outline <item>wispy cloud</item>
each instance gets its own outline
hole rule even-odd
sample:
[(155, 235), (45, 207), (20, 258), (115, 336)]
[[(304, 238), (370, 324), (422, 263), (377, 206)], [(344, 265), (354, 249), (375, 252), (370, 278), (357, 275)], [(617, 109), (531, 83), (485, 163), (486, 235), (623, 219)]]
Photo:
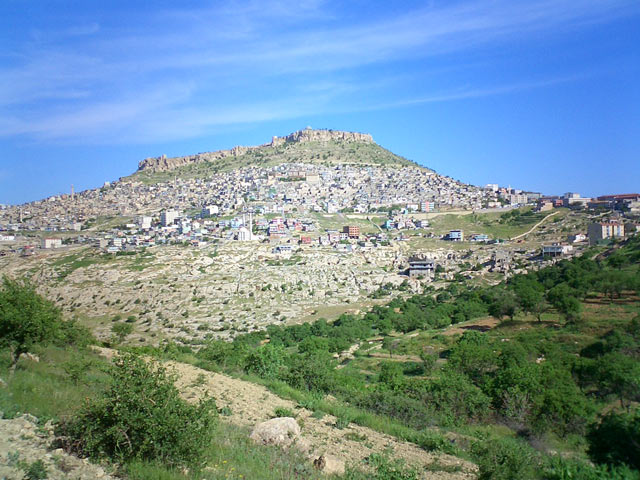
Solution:
[[(56, 140), (143, 142), (201, 136), (217, 126), (271, 120), (338, 111), (360, 111), (367, 108), (386, 108), (404, 104), (449, 101), (544, 87), (573, 77), (556, 75), (536, 82), (515, 80), (497, 85), (470, 84), (459, 78), (457, 85), (426, 85), (408, 97), (404, 92), (407, 83), (393, 68), (401, 61), (419, 71), (418, 78), (434, 63), (450, 53), (473, 52), (476, 48), (533, 38), (543, 32), (546, 36), (563, 35), (575, 29), (638, 13), (638, 3), (627, 0), (537, 0), (514, 2), (508, 0), (457, 2), (419, 8), (399, 13), (368, 15), (340, 11), (341, 5), (311, 0), (292, 8), (289, 2), (232, 2), (220, 6), (163, 11), (128, 18), (111, 24), (95, 21), (77, 23), (12, 46), (11, 52), (0, 59), (0, 137), (21, 135), (49, 141)], [(375, 93), (375, 100), (364, 106), (362, 98)]]

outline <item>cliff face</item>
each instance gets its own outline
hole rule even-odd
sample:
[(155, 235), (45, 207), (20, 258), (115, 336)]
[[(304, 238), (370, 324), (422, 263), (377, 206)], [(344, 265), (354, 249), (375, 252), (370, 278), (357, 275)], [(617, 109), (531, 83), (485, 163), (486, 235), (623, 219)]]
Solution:
[(228, 157), (236, 157), (241, 156), (251, 151), (257, 150), (268, 147), (275, 147), (283, 145), (289, 142), (305, 143), (306, 142), (327, 142), (333, 140), (347, 142), (373, 143), (373, 139), (370, 134), (366, 134), (351, 132), (324, 130), (305, 129), (291, 134), (285, 137), (274, 137), (270, 143), (259, 146), (246, 147), (242, 146), (237, 146), (229, 150), (222, 150), (214, 152), (210, 152), (187, 156), (168, 158), (166, 156), (146, 158), (139, 163), (138, 171), (162, 172), (171, 170), (195, 163), (206, 162), (213, 162)]

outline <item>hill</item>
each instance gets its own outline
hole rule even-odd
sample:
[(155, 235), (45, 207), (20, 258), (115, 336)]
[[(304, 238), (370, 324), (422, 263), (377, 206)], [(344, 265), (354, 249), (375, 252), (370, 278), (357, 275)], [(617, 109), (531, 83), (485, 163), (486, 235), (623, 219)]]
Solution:
[(260, 146), (236, 146), (231, 149), (186, 156), (168, 158), (164, 156), (146, 158), (139, 163), (138, 171), (129, 178), (149, 183), (166, 181), (175, 177), (184, 178), (200, 178), (222, 172), (249, 166), (267, 167), (284, 163), (312, 163), (328, 165), (339, 164), (383, 166), (418, 167), (416, 163), (395, 154), (375, 143), (369, 134), (328, 130), (315, 130), (307, 128), (284, 137), (273, 137), (271, 142)]

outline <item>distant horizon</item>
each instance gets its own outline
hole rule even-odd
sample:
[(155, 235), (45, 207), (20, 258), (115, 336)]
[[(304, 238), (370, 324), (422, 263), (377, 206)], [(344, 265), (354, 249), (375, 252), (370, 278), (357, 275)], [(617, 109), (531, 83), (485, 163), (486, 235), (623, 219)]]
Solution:
[(368, 133), (384, 148), (448, 177), (479, 187), (489, 183), (553, 195), (574, 191), (586, 197), (640, 191), (640, 85), (635, 80), (640, 75), (640, 3), (630, 0), (533, 0), (526, 2), (463, 0), (406, 1), (399, 5), (382, 2), (306, 0), (293, 8), (278, 0), (226, 3), (192, 0), (178, 5), (162, 0), (151, 9), (144, 2), (116, 0), (107, 4), (17, 1), (0, 3), (0, 40), (4, 46), (0, 59), (0, 204), (21, 204), (68, 192), (92, 189), (136, 171), (139, 160), (164, 154), (171, 157), (266, 143), (275, 135), (282, 136), (308, 126)]

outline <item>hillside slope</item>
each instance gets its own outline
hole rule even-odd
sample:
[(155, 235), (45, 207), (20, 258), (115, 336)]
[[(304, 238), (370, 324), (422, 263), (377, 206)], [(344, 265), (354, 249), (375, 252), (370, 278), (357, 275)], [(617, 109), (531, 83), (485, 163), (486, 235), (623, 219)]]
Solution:
[[(301, 407), (291, 400), (284, 399), (269, 391), (266, 387), (218, 373), (207, 371), (189, 364), (167, 360), (164, 364), (177, 374), (177, 385), (183, 397), (190, 401), (196, 401), (206, 397), (215, 399), (217, 406), (231, 412), (221, 420), (243, 427), (250, 427), (274, 417), (275, 409), (286, 409), (295, 413), (298, 423), (302, 425), (302, 438), (298, 445), (312, 459), (322, 456), (328, 459), (332, 469), (329, 473), (343, 473), (345, 465), (354, 463), (360, 467), (366, 464), (365, 459), (374, 453), (387, 453), (396, 458), (401, 458), (409, 465), (420, 467), (422, 479), (462, 480), (476, 477), (477, 468), (473, 463), (444, 453), (428, 452), (416, 445), (354, 423), (342, 428), (336, 427), (337, 419), (331, 415), (325, 415), (320, 418), (313, 416), (313, 411)], [(112, 358), (118, 351), (96, 347), (103, 357)]]

